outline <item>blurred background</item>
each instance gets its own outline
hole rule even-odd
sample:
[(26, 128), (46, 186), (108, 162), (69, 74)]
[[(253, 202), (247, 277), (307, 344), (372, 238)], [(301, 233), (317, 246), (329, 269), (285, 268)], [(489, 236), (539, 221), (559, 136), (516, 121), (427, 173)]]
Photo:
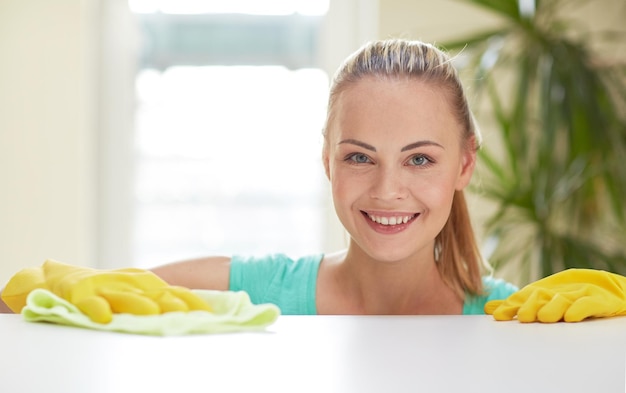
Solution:
[[(347, 239), (334, 214), (321, 164), (321, 133), (330, 78), (343, 59), (368, 40), (393, 37), (412, 38), (440, 44), (454, 52), (484, 134), (487, 167), (477, 176), (469, 200), (480, 241), (504, 277), (518, 284), (550, 271), (542, 266), (541, 253), (561, 247), (560, 257), (571, 261), (582, 255), (586, 262), (602, 252), (600, 261), (623, 262), (626, 239), (621, 215), (625, 195), (620, 182), (601, 181), (586, 173), (588, 152), (559, 163), (544, 161), (535, 168), (518, 169), (518, 175), (530, 174), (545, 190), (551, 178), (560, 196), (550, 203), (565, 207), (563, 191), (590, 180), (601, 187), (585, 191), (602, 197), (589, 206), (586, 200), (575, 205), (595, 216), (614, 217), (601, 225), (608, 237), (582, 218), (575, 226), (562, 218), (573, 212), (560, 213), (558, 228), (591, 227), (596, 235), (545, 232), (551, 217), (534, 214), (539, 210), (553, 211), (548, 203), (538, 204), (537, 192), (514, 188), (525, 182), (509, 177), (506, 153), (513, 151), (507, 137), (514, 128), (504, 114), (520, 117), (506, 94), (518, 92), (515, 78), (502, 74), (496, 95), (485, 77), (505, 57), (502, 48), (514, 48), (528, 55), (519, 31), (529, 32), (541, 23), (560, 37), (583, 40), (589, 58), (571, 55), (584, 65), (601, 64), (601, 76), (626, 59), (626, 3), (622, 0), (554, 1), (560, 5), (539, 21), (538, 1), (389, 0), (53, 0), (0, 0), (0, 284), (22, 267), (38, 265), (48, 258), (97, 268), (145, 267), (196, 256), (285, 252), (293, 256), (343, 249)], [(624, 137), (625, 92), (619, 88), (614, 92), (594, 91), (593, 102), (611, 102), (609, 124), (587, 130), (606, 143), (598, 149), (615, 160), (605, 178), (621, 180)], [(511, 196), (528, 193), (535, 227), (495, 218), (517, 216), (524, 204)], [(601, 241), (570, 255), (568, 250), (595, 236)], [(560, 86), (547, 92), (554, 106), (566, 95)], [(566, 175), (554, 177), (537, 173), (540, 168), (561, 168)], [(521, 250), (511, 244), (510, 237), (535, 241)], [(576, 150), (561, 137), (554, 137), (554, 145)], [(525, 259), (514, 264), (501, 263), (512, 255)], [(551, 244), (535, 244), (538, 238), (551, 240)], [(541, 99), (533, 104), (546, 112)], [(492, 225), (494, 221), (507, 223), (507, 227)], [(572, 21), (566, 30), (560, 20)]]

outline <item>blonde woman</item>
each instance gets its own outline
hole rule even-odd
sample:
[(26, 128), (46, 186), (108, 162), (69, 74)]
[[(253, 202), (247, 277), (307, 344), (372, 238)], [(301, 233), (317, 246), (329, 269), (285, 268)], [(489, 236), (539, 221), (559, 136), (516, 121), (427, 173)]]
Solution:
[(171, 284), (195, 288), (245, 290), (256, 303), (270, 302), (278, 305), (284, 314), (482, 314), (487, 300), (504, 299), (517, 290), (506, 282), (484, 276), (484, 264), (476, 243), (463, 193), (472, 176), (481, 139), (468, 105), (463, 88), (449, 57), (432, 45), (416, 41), (388, 40), (368, 43), (347, 59), (334, 76), (330, 92), (322, 155), (326, 174), (330, 182), (336, 213), (350, 236), (348, 250), (328, 255), (312, 255), (293, 260), (285, 255), (212, 257), (180, 262), (156, 268), (152, 270)]

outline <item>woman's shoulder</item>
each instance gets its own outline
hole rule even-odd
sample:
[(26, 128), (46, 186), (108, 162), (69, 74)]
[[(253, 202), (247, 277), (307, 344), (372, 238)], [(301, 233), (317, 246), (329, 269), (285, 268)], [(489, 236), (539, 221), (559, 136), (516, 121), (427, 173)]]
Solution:
[(509, 296), (518, 291), (518, 288), (514, 285), (502, 279), (489, 276), (482, 277), (484, 291), (483, 294), (477, 295), (467, 295), (464, 303), (463, 314), (467, 315), (478, 314), (484, 314), (484, 306), (488, 301), (495, 300), (500, 300), (508, 298)]

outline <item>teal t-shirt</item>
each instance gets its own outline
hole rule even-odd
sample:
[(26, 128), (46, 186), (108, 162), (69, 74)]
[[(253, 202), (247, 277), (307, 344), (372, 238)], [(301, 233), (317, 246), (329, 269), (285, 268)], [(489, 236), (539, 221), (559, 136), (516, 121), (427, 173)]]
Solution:
[[(317, 314), (315, 297), (317, 276), (320, 263), (323, 258), (322, 254), (308, 256), (295, 260), (283, 254), (273, 254), (262, 257), (249, 257), (235, 256), (231, 258), (230, 277), (230, 290), (236, 291), (241, 290), (246, 291), (254, 304), (272, 303), (280, 307), (282, 315), (313, 315)], [(483, 277), (485, 295), (479, 296), (466, 296), (463, 309), (463, 315), (484, 314), (484, 304), (491, 300), (504, 299), (518, 290), (515, 286), (503, 280), (490, 277)]]

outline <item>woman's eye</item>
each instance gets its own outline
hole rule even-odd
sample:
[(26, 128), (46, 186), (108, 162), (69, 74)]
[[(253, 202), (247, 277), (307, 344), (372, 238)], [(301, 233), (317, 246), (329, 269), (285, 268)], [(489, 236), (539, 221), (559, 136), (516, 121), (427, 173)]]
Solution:
[(420, 166), (425, 166), (433, 162), (430, 159), (425, 156), (421, 155), (416, 155), (410, 159), (410, 163), (411, 165)]
[(352, 163), (361, 164), (370, 162), (369, 158), (367, 155), (359, 153), (355, 153), (347, 157), (348, 161), (351, 161)]

